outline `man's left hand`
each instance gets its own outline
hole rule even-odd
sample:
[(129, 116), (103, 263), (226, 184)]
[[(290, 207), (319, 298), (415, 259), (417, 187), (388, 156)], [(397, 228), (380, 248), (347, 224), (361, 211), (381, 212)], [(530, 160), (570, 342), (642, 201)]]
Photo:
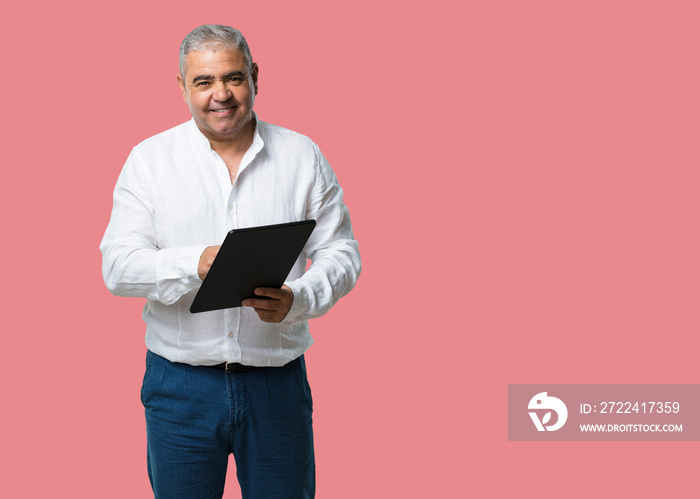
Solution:
[(286, 316), (291, 308), (293, 301), (293, 292), (288, 286), (283, 285), (281, 289), (273, 288), (255, 288), (255, 295), (268, 298), (257, 298), (247, 299), (242, 302), (242, 306), (252, 307), (262, 321), (270, 323), (280, 323)]

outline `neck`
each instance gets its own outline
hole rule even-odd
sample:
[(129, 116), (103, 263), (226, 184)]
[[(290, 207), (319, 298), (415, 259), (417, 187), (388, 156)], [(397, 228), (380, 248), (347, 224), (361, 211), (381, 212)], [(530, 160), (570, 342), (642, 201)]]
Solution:
[(254, 139), (256, 123), (255, 117), (246, 124), (245, 128), (237, 133), (233, 136), (227, 136), (213, 135), (205, 131), (200, 129), (203, 134), (208, 140), (212, 149), (220, 154), (243, 154), (248, 150)]

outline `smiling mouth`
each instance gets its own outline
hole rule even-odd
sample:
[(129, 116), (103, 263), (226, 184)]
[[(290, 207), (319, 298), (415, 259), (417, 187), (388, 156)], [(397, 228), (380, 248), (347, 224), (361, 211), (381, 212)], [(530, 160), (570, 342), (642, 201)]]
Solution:
[(226, 107), (228, 108), (216, 109), (210, 109), (210, 111), (219, 114), (224, 114), (234, 109), (234, 107)]

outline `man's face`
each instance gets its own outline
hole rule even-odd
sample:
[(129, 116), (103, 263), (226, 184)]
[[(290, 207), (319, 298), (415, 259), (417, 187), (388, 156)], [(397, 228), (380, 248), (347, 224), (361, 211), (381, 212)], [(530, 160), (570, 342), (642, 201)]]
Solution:
[(185, 75), (178, 75), (178, 81), (184, 98), (199, 128), (208, 139), (217, 141), (236, 140), (245, 136), (253, 122), (252, 110), (255, 96), (258, 90), (257, 83), (258, 67), (253, 63), (252, 72), (248, 69), (241, 51), (237, 49), (229, 48), (189, 53), (186, 58)]

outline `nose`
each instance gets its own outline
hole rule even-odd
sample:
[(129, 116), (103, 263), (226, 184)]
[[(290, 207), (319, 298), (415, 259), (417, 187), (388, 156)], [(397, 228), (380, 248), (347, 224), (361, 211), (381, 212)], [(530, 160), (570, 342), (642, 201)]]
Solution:
[(214, 89), (213, 98), (217, 101), (225, 101), (229, 99), (232, 95), (231, 91), (223, 81), (219, 81), (215, 84)]

